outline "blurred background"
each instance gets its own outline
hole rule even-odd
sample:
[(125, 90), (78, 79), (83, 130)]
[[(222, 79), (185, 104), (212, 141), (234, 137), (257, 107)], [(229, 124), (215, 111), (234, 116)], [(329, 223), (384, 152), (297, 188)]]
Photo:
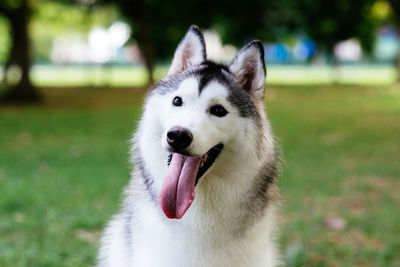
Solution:
[(100, 234), (108, 219), (118, 210), (122, 189), (128, 182), (131, 167), (128, 162), (129, 140), (139, 118), (144, 97), (151, 84), (164, 76), (176, 47), (190, 25), (196, 24), (204, 31), (209, 58), (228, 64), (240, 48), (255, 38), (264, 43), (267, 72), (266, 106), (269, 117), (283, 152), (283, 169), (279, 183), (284, 199), (279, 220), (280, 232), (279, 243), (286, 266), (400, 266), (400, 1), (396, 0), (345, 0), (323, 1), (314, 0), (182, 1), (140, 0), (134, 1), (112, 0), (0, 0), (0, 266), (90, 266), (94, 264)]

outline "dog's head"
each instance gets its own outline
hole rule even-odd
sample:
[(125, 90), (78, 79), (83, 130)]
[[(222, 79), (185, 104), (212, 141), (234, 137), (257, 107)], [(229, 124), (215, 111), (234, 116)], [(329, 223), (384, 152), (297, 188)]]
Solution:
[[(160, 186), (160, 204), (168, 218), (181, 218), (189, 207), (194, 197), (194, 188), (202, 176), (209, 174), (218, 162), (221, 153), (238, 142), (239, 137), (241, 144), (254, 143), (257, 124), (263, 112), (262, 103), (266, 73), (265, 69), (263, 45), (258, 41), (254, 41), (242, 48), (229, 66), (218, 64), (207, 60), (204, 38), (198, 27), (192, 26), (181, 41), (174, 55), (172, 63), (165, 79), (158, 83), (150, 93), (147, 100), (145, 112), (141, 127), (140, 148), (147, 168), (156, 168), (161, 171), (149, 171), (155, 179), (162, 177), (162, 181), (156, 181)], [(155, 161), (164, 166), (156, 166)]]

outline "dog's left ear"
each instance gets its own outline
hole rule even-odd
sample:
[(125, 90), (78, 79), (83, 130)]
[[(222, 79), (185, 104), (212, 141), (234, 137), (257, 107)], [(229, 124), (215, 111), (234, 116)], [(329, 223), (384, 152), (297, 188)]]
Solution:
[(168, 71), (167, 75), (169, 76), (181, 71), (191, 66), (198, 65), (206, 60), (206, 56), (205, 43), (203, 35), (200, 30), (196, 25), (192, 25), (187, 32), (175, 51), (174, 57), (171, 65)]
[(266, 71), (264, 59), (264, 49), (262, 44), (259, 40), (254, 40), (241, 49), (232, 62), (229, 67), (230, 72), (234, 75), (240, 84), (242, 85), (243, 89), (250, 93), (255, 99), (262, 99), (264, 95), (265, 77), (266, 79)]

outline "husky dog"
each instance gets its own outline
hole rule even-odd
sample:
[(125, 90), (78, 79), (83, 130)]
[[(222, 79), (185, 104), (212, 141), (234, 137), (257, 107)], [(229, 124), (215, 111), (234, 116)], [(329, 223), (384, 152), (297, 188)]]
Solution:
[(240, 51), (229, 66), (218, 64), (207, 60), (204, 38), (197, 26), (191, 26), (177, 48), (167, 76), (152, 89), (146, 98), (144, 112), (137, 131), (133, 139), (132, 160), (134, 167), (121, 212), (110, 222), (102, 238), (98, 266), (104, 267), (147, 266), (157, 267), (170, 266), (178, 267), (201, 266), (276, 266), (279, 258), (275, 244), (275, 212), (280, 196), (275, 182), (279, 167), (278, 153), (263, 106), (264, 84), (266, 75), (263, 46), (260, 41), (252, 41)]

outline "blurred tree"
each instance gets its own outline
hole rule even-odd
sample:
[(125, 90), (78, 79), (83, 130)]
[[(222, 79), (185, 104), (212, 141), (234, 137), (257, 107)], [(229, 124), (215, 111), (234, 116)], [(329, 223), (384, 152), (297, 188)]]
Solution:
[(41, 2), (39, 7), (36, 3), (33, 10), (30, 29), (33, 34), (31, 35), (32, 55), (32, 60), (36, 63), (52, 63), (52, 55), (51, 51), (56, 47), (55, 42), (59, 42), (60, 39), (67, 40), (79, 40), (83, 43), (88, 41), (90, 32), (95, 28), (99, 28), (103, 29), (107, 28), (121, 18), (115, 9), (108, 7), (104, 7), (80, 5), (73, 5), (72, 2), (61, 1), (35, 0), (35, 3)]
[(31, 15), (31, 9), (27, 0), (16, 1), (8, 0), (4, 0), (0, 2), (0, 13), (4, 15), (9, 21), (12, 45), (4, 69), (4, 79), (6, 79), (6, 72), (11, 65), (15, 65), (18, 66), (21, 72), (21, 77), (18, 83), (14, 85), (2, 96), (2, 100), (8, 102), (36, 102), (40, 100), (40, 96), (39, 94), (30, 81), (29, 72), (31, 65), (30, 44), (28, 31), (30, 15)]
[(100, 2), (116, 5), (120, 11), (132, 28), (132, 36), (136, 41), (143, 57), (143, 60), (148, 71), (151, 83), (153, 80), (153, 73), (154, 65), (156, 60), (163, 60), (172, 56), (177, 44), (185, 32), (191, 24), (196, 24), (202, 28), (207, 28), (214, 27), (218, 30), (222, 37), (223, 41), (227, 41), (237, 45), (242, 45), (244, 40), (252, 36), (265, 40), (275, 38), (279, 29), (278, 25), (286, 18), (286, 4), (289, 0), (283, 0), (279, 2), (271, 0), (253, 0), (243, 1), (233, 0), (229, 1), (223, 0), (219, 0), (215, 1), (211, 0), (194, 0), (190, 1), (182, 0), (172, 0), (168, 1), (158, 0), (137, 0), (133, 1), (117, 0), (100, 0)]
[[(7, 71), (12, 66), (17, 66), (21, 74), (19, 81), (14, 85), (10, 85), (8, 89), (0, 98), (1, 101), (6, 102), (38, 102), (41, 98), (39, 92), (33, 85), (30, 79), (30, 69), (32, 64), (31, 45), (31, 40), (29, 32), (30, 24), (33, 11), (37, 10), (43, 3), (51, 0), (38, 0), (34, 1), (26, 0), (1, 0), (0, 5), (0, 13), (7, 19), (10, 30), (11, 48), (4, 66), (3, 85), (8, 86), (7, 81)], [(61, 0), (57, 2), (68, 4), (76, 4), (84, 1), (72, 0)]]
[(6, 18), (2, 16), (1, 12), (0, 14), (0, 60), (0, 64), (3, 65), (8, 55), (8, 51), (10, 50), (10, 43), (11, 43), (8, 32), (9, 32), (9, 26), (8, 22)]
[(389, 2), (391, 5), (394, 13), (394, 17), (395, 21), (396, 22), (398, 27), (399, 27), (399, 35), (400, 33), (400, 1), (398, 0), (389, 0)]
[(370, 53), (374, 43), (374, 30), (376, 26), (375, 20), (371, 17), (371, 9), (375, 0), (339, 0), (331, 1), (309, 0), (293, 0), (297, 3), (294, 5), (296, 14), (292, 17), (294, 24), (297, 24), (299, 30), (303, 31), (307, 34), (321, 47), (325, 49), (330, 60), (336, 63), (333, 53), (334, 46), (337, 42), (351, 38), (355, 38), (359, 39), (364, 50)]
[[(393, 15), (395, 23), (397, 28), (398, 36), (400, 36), (400, 1), (398, 0), (389, 0), (389, 2), (391, 5), (393, 11)], [(397, 65), (398, 79), (400, 82), (400, 49), (397, 56)]]

